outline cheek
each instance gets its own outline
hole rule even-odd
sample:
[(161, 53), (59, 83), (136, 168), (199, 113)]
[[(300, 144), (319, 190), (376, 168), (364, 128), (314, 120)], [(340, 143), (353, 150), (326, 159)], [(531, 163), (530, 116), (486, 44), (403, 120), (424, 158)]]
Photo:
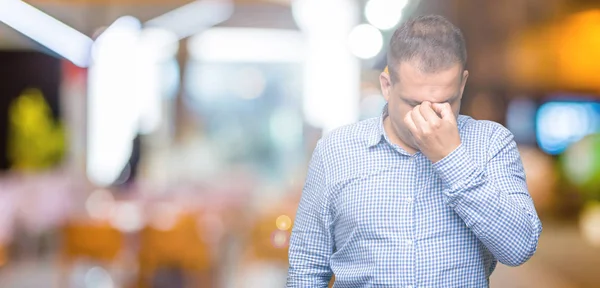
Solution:
[(411, 111), (412, 109), (413, 108), (405, 104), (400, 103), (400, 104), (394, 103), (397, 104), (393, 106), (391, 102), (388, 107), (388, 111), (391, 119), (395, 122), (396, 126), (403, 127), (404, 125), (404, 118), (406, 117), (407, 113)]
[(458, 116), (460, 112), (460, 102), (456, 102), (458, 103), (452, 105), (452, 110), (455, 116)]

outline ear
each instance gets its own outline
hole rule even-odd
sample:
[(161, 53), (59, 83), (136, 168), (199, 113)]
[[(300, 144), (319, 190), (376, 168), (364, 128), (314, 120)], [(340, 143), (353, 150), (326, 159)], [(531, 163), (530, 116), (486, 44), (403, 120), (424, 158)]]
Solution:
[(385, 71), (381, 73), (379, 79), (382, 92), (383, 95), (386, 102), (389, 102), (389, 98), (391, 93), (392, 85), (391, 77), (390, 76), (386, 67)]
[(469, 74), (468, 70), (464, 70), (462, 77), (462, 80), (460, 93), (460, 97), (461, 99), (466, 85), (466, 84)]

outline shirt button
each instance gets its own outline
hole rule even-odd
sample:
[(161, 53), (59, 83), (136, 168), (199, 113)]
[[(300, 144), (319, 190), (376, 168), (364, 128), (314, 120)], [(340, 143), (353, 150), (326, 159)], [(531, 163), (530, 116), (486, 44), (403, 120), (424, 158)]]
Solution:
[(410, 204), (413, 202), (413, 198), (411, 197), (407, 197), (406, 200), (407, 203)]
[(413, 288), (413, 286), (412, 285), (408, 285), (408, 286), (405, 287), (407, 288)]
[(406, 240), (406, 244), (408, 245), (412, 245), (413, 243), (413, 241), (411, 240)]

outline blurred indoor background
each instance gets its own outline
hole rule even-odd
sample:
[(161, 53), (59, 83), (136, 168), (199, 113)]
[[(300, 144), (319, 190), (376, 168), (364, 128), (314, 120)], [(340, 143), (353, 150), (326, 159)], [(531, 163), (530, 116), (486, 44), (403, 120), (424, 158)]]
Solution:
[(470, 76), (461, 113), (502, 123), (512, 131), (521, 151), (530, 191), (544, 225), (537, 254), (525, 265), (515, 269), (499, 265), (491, 280), (492, 287), (600, 287), (600, 1), (596, 0), (218, 0), (0, 0), (0, 277), (0, 287), (84, 287), (91, 288), (144, 287), (284, 287), (287, 270), (287, 246), (310, 155), (319, 137), (337, 127), (379, 114), (384, 103), (377, 78), (385, 66), (386, 45), (395, 27), (411, 16), (434, 13), (444, 15), (463, 30), (468, 44)]

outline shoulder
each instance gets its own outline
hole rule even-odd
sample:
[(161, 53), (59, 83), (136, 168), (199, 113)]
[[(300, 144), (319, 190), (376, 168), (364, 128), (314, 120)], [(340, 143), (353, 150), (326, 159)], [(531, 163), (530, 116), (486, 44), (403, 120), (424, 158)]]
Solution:
[(380, 122), (380, 118), (371, 118), (359, 122), (337, 128), (324, 135), (319, 142), (318, 151), (324, 170), (327, 171), (328, 177), (332, 183), (336, 183), (353, 175), (359, 172), (365, 161), (370, 158), (369, 139), (375, 136), (378, 132)]
[(505, 127), (501, 124), (493, 121), (485, 120), (477, 120), (471, 117), (463, 115), (460, 115), (458, 120), (459, 128), (462, 137), (470, 138), (474, 138), (479, 141), (483, 141), (485, 139), (492, 140), (497, 140), (497, 138), (504, 138), (513, 136), (511, 132)]
[(380, 118), (376, 117), (377, 118), (371, 118), (347, 125), (342, 126), (331, 131), (322, 137), (320, 141), (321, 151), (322, 155), (329, 155), (345, 151), (352, 151), (356, 149), (360, 149), (366, 147), (369, 137), (373, 136), (373, 133), (376, 133), (379, 124)]
[(459, 129), (461, 137), (461, 141), (472, 151), (480, 155), (496, 155), (499, 151), (507, 148), (516, 149), (516, 145), (513, 134), (505, 127), (501, 124), (493, 121), (483, 120), (476, 120), (468, 116), (461, 115), (459, 118)]

